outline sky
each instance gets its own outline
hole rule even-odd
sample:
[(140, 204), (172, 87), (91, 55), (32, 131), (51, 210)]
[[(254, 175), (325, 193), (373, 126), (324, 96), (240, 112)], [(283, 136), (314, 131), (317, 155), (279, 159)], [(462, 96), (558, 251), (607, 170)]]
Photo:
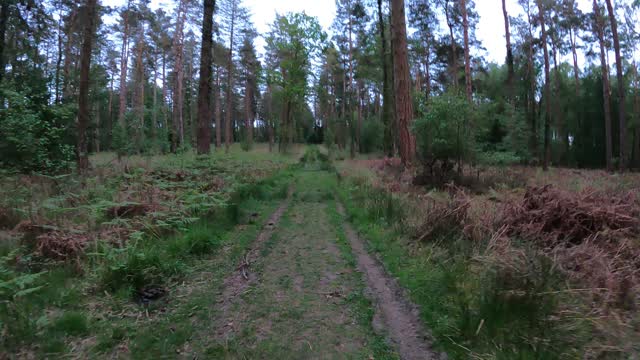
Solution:
[[(331, 26), (336, 13), (335, 0), (244, 0), (245, 6), (249, 9), (254, 23), (259, 34), (266, 34), (277, 13), (297, 12), (304, 11), (309, 15), (317, 17), (321, 25), (328, 31)], [(501, 5), (501, 0), (476, 0), (476, 10), (480, 16), (480, 20), (476, 30), (476, 36), (487, 51), (479, 54), (484, 56), (488, 62), (503, 63), (506, 56), (504, 33), (504, 23)], [(522, 11), (516, 0), (507, 0), (507, 6), (510, 16), (516, 16)], [(167, 6), (173, 2), (169, 0), (152, 0), (151, 8), (164, 7), (169, 11), (173, 11), (173, 5)], [(582, 11), (587, 12), (591, 11), (591, 0), (577, 0), (578, 6)], [(116, 6), (123, 5), (126, 0), (102, 0), (103, 5)], [(258, 38), (257, 45), (259, 52), (264, 45), (264, 39)], [(580, 56), (580, 65), (584, 64), (584, 58)]]

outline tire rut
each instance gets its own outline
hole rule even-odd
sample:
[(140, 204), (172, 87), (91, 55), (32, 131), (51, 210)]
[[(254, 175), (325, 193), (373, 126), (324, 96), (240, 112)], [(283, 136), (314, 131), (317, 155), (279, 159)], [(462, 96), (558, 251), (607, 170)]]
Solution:
[(251, 247), (245, 254), (236, 270), (226, 278), (223, 283), (223, 290), (220, 296), (221, 300), (216, 307), (219, 313), (218, 320), (215, 324), (215, 333), (217, 338), (226, 339), (234, 332), (232, 307), (239, 297), (253, 284), (257, 281), (257, 275), (249, 271), (251, 264), (255, 262), (260, 256), (259, 251), (263, 244), (273, 235), (280, 220), (290, 205), (294, 191), (293, 185), (291, 185), (288, 190), (286, 199), (282, 203), (269, 218), (256, 238)]
[[(396, 346), (401, 358), (406, 360), (447, 359), (446, 355), (433, 350), (431, 336), (424, 328), (419, 317), (419, 311), (416, 305), (405, 298), (402, 288), (395, 279), (389, 276), (381, 264), (366, 250), (364, 242), (357, 234), (348, 222), (344, 222), (344, 229), (357, 261), (358, 270), (365, 275), (366, 284), (376, 305), (374, 323), (377, 319), (382, 321), (382, 326), (389, 337)], [(345, 212), (343, 205), (338, 202), (338, 212), (344, 216)]]

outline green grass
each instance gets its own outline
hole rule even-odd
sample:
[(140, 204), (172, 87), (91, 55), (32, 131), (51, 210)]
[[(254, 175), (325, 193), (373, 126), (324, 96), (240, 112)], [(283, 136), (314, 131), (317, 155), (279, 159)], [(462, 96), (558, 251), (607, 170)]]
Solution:
[[(83, 257), (67, 265), (36, 257), (16, 242), (4, 242), (0, 264), (0, 331), (5, 334), (0, 341), (0, 348), (10, 354), (27, 348), (42, 357), (67, 352), (72, 338), (96, 338), (95, 347), (82, 350), (87, 357), (87, 351), (97, 354), (108, 354), (125, 341), (130, 342), (132, 354), (143, 358), (172, 353), (195, 331), (190, 324), (194, 318), (206, 318), (207, 306), (212, 300), (210, 294), (159, 301), (144, 307), (134, 302), (136, 290), (154, 286), (168, 289), (170, 298), (184, 287), (197, 291), (210, 291), (186, 280), (211, 272), (215, 273), (212, 285), (230, 271), (252, 241), (266, 217), (286, 195), (286, 190), (292, 179), (291, 171), (284, 169), (296, 162), (293, 157), (267, 153), (262, 146), (253, 151), (245, 153), (236, 148), (229, 154), (218, 153), (204, 157), (186, 154), (176, 156), (130, 157), (123, 164), (114, 166), (108, 153), (93, 158), (97, 170), (95, 175), (84, 180), (82, 187), (75, 176), (60, 177), (53, 186), (47, 180), (33, 186), (32, 195), (19, 191), (0, 203), (19, 208), (28, 203), (36, 204), (37, 217), (49, 218), (63, 228), (70, 225), (65, 219), (74, 219), (74, 225), (92, 232), (100, 226), (129, 226), (135, 221), (144, 221), (143, 230), (134, 232), (123, 247), (98, 240), (89, 245)], [(152, 188), (177, 196), (174, 204), (166, 204), (167, 210), (136, 219), (107, 219), (104, 210), (116, 203), (111, 200), (123, 187), (142, 196)], [(141, 322), (127, 315), (119, 317), (112, 314), (137, 314), (151, 313), (150, 320)], [(225, 187), (211, 193), (209, 185), (215, 175)], [(185, 179), (178, 181), (167, 178), (173, 174), (185, 174)], [(13, 178), (2, 178), (0, 184), (15, 184)], [(101, 171), (115, 171), (114, 176), (102, 177)]]
[(558, 317), (557, 306), (561, 296), (553, 293), (563, 288), (564, 279), (552, 269), (550, 262), (525, 248), (528, 260), (525, 272), (518, 272), (481, 262), (474, 256), (483, 245), (473, 243), (454, 232), (446, 239), (433, 239), (426, 245), (411, 244), (408, 234), (403, 232), (402, 216), (396, 215), (402, 207), (401, 200), (380, 193), (362, 181), (345, 181), (339, 189), (339, 196), (346, 206), (350, 220), (369, 242), (370, 250), (378, 254), (386, 267), (410, 293), (411, 298), (420, 308), (423, 321), (436, 337), (438, 346), (453, 358), (466, 359), (471, 356), (501, 359), (552, 359), (580, 357), (580, 345), (586, 328), (578, 322)]

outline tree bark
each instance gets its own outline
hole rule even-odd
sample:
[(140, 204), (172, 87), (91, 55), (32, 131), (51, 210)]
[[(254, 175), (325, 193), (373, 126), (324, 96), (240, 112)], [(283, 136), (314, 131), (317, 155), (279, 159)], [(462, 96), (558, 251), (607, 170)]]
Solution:
[(412, 135), (409, 131), (409, 127), (413, 117), (413, 105), (411, 97), (411, 82), (408, 57), (405, 10), (404, 0), (392, 0), (391, 3), (393, 33), (394, 69), (396, 93), (396, 102), (397, 124), (399, 135), (399, 142), (400, 154), (403, 165), (410, 166), (413, 161), (413, 157), (415, 153), (415, 141)]
[(454, 25), (450, 16), (449, 9), (449, 0), (445, 0), (444, 4), (445, 16), (446, 22), (449, 29), (449, 32), (451, 44), (450, 43), (452, 54), (452, 65), (451, 69), (452, 77), (452, 84), (456, 90), (458, 86), (458, 72), (457, 55), (455, 39), (453, 29)]
[(466, 0), (460, 0), (460, 4), (463, 21), (464, 46), (465, 66), (465, 74), (466, 96), (468, 101), (472, 103), (472, 90), (473, 92), (472, 84), (469, 43), (469, 26), (468, 21), (466, 4)]
[(202, 32), (202, 39), (199, 86), (198, 103), (198, 115), (197, 150), (198, 154), (208, 154), (210, 151), (211, 135), (211, 113), (210, 109), (211, 99), (212, 66), (213, 26), (213, 17), (215, 6), (215, 0), (204, 0), (204, 12)]
[(609, 75), (606, 54), (606, 47), (604, 37), (604, 21), (600, 12), (600, 9), (596, 0), (593, 0), (593, 8), (595, 16), (595, 22), (594, 27), (597, 34), (600, 48), (600, 56), (602, 76), (605, 123), (606, 151), (606, 166), (608, 171), (613, 171), (613, 164), (612, 159), (613, 155), (611, 106), (610, 101), (610, 90)]
[(176, 28), (174, 36), (173, 45), (175, 60), (175, 65), (174, 69), (175, 75), (173, 93), (172, 135), (171, 138), (171, 152), (176, 153), (179, 146), (183, 144), (184, 138), (183, 109), (184, 98), (183, 91), (184, 70), (183, 69), (183, 32), (185, 12), (185, 0), (180, 0), (178, 10)]
[(635, 86), (633, 98), (633, 114), (635, 126), (634, 144), (633, 146), (635, 157), (634, 166), (635, 164), (636, 169), (640, 169), (640, 104), (640, 98), (639, 94), (640, 90), (640, 77), (638, 71), (638, 66), (634, 61), (633, 68), (635, 82)]
[(220, 148), (222, 145), (222, 112), (221, 97), (221, 93), (220, 86), (221, 88), (220, 73), (220, 69), (218, 66), (216, 69), (216, 85), (215, 92), (214, 97), (215, 95), (215, 124), (216, 144), (216, 148)]
[(127, 74), (128, 52), (129, 23), (129, 12), (131, 5), (131, 0), (129, 0), (124, 19), (123, 30), (123, 36), (121, 52), (120, 77), (119, 101), (118, 124), (122, 129), (126, 129), (125, 119), (127, 87)]
[(0, 83), (3, 80), (5, 72), (6, 61), (5, 60), (4, 51), (6, 39), (6, 32), (9, 9), (9, 2), (4, 0), (0, 9)]
[(247, 144), (251, 147), (253, 140), (253, 110), (252, 106), (253, 102), (252, 98), (253, 98), (250, 80), (249, 77), (250, 76), (247, 72), (247, 78), (245, 82), (245, 98), (244, 96), (245, 104), (245, 124), (246, 138)]
[(502, 0), (502, 6), (504, 22), (505, 29), (506, 49), (507, 50), (506, 57), (506, 61), (508, 69), (507, 84), (508, 88), (512, 88), (514, 79), (514, 61), (512, 47), (511, 42), (510, 27), (510, 23), (507, 9), (506, 4), (506, 0)]
[(547, 41), (547, 34), (544, 13), (545, 15), (544, 9), (542, 4), (542, 0), (537, 0), (537, 2), (539, 13), (539, 19), (541, 27), (541, 40), (543, 48), (544, 58), (545, 86), (544, 89), (545, 115), (544, 130), (544, 147), (543, 170), (547, 172), (551, 159), (550, 139), (551, 105), (551, 95), (550, 72), (550, 65)]
[(615, 54), (617, 75), (619, 118), (619, 162), (620, 171), (624, 172), (627, 166), (627, 140), (626, 107), (626, 93), (624, 78), (623, 66), (621, 56), (620, 44), (618, 30), (618, 26), (615, 12), (611, 0), (605, 0), (608, 12), (613, 38), (613, 42)]
[(382, 44), (380, 52), (380, 56), (382, 61), (382, 122), (384, 125), (384, 129), (383, 146), (385, 154), (390, 157), (393, 156), (393, 135), (391, 125), (391, 82), (389, 78), (389, 59), (387, 53), (387, 39), (384, 18), (382, 12), (382, 0), (378, 0), (378, 26), (380, 33), (380, 41)]
[(236, 9), (236, 4), (234, 1), (232, 7), (230, 30), (230, 44), (228, 56), (227, 75), (226, 104), (225, 138), (225, 151), (228, 153), (233, 140), (233, 130), (232, 126), (233, 116), (233, 88), (232, 90), (233, 82), (233, 52)]
[(67, 38), (65, 43), (64, 56), (63, 78), (62, 99), (65, 102), (69, 102), (73, 97), (71, 71), (73, 65), (74, 57), (72, 54), (74, 29), (75, 31), (78, 10), (76, 6), (73, 6), (68, 21), (66, 34)]
[(83, 42), (81, 50), (80, 63), (80, 75), (78, 105), (78, 124), (77, 129), (78, 133), (77, 146), (77, 167), (79, 173), (86, 173), (89, 166), (87, 139), (87, 130), (89, 123), (89, 77), (94, 26), (96, 14), (97, 0), (86, 0), (85, 6), (86, 16), (86, 22), (83, 34)]
[(144, 135), (145, 121), (144, 86), (145, 82), (144, 73), (144, 25), (141, 21), (138, 36), (136, 68), (136, 79), (137, 85), (135, 107), (138, 120), (138, 124), (136, 128), (136, 135), (138, 148), (138, 152), (141, 152)]

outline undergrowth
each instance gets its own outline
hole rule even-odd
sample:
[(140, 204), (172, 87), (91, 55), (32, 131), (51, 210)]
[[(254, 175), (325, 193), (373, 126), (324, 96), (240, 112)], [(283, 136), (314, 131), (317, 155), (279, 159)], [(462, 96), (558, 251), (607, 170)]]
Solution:
[[(37, 251), (38, 234), (15, 232), (24, 239), (2, 247), (0, 262), (0, 358), (20, 352), (38, 357), (45, 357), (68, 352), (72, 343), (96, 333), (106, 351), (109, 342), (115, 345), (132, 331), (101, 326), (106, 315), (138, 305), (143, 312), (158, 299), (149, 296), (171, 297), (172, 288), (193, 270), (194, 262), (214, 256), (231, 240), (229, 235), (238, 226), (253, 225), (265, 217), (256, 210), (264, 208), (263, 204), (285, 198), (292, 171), (280, 170), (288, 162), (267, 160), (268, 164), (257, 162), (254, 167), (255, 173), (249, 173), (251, 162), (256, 162), (255, 154), (232, 154), (206, 158), (173, 159), (150, 169), (143, 164), (136, 168), (129, 167), (117, 180), (102, 178), (99, 172), (84, 180), (84, 187), (72, 179), (46, 180), (46, 194), (33, 194), (31, 199), (12, 197), (12, 208), (25, 209), (21, 204), (40, 195), (36, 209), (28, 209), (23, 212), (30, 219), (29, 227), (44, 232), (50, 227), (66, 234), (96, 234), (84, 244), (82, 253), (74, 258), (50, 259)], [(116, 210), (117, 216), (107, 216), (106, 210), (117, 206), (125, 209), (131, 201), (113, 201), (122, 195), (134, 193), (141, 200), (132, 203), (145, 205), (145, 211), (128, 218)], [(80, 222), (83, 226), (75, 229), (66, 219), (71, 213), (82, 213)], [(164, 206), (158, 192), (166, 192), (178, 207)], [(213, 171), (220, 171), (224, 179), (210, 177)], [(75, 182), (81, 193), (71, 191)], [(56, 209), (62, 203), (67, 204), (66, 208)], [(117, 240), (110, 233), (119, 233)]]
[(552, 359), (581, 357), (584, 353), (581, 347), (588, 337), (588, 326), (579, 320), (560, 314), (558, 304), (573, 301), (563, 294), (565, 278), (552, 266), (551, 261), (524, 244), (518, 247), (524, 260), (513, 267), (508, 267), (497, 261), (486, 251), (489, 241), (475, 242), (464, 237), (462, 229), (451, 228), (432, 233), (428, 241), (418, 242), (412, 240), (404, 222), (407, 205), (400, 196), (392, 195), (371, 186), (365, 178), (347, 178), (338, 188), (339, 197), (345, 203), (350, 220), (367, 239), (372, 250), (378, 253), (385, 266), (409, 292), (412, 300), (421, 308), (421, 317), (436, 338), (440, 348), (456, 359), (478, 358), (483, 359)]

